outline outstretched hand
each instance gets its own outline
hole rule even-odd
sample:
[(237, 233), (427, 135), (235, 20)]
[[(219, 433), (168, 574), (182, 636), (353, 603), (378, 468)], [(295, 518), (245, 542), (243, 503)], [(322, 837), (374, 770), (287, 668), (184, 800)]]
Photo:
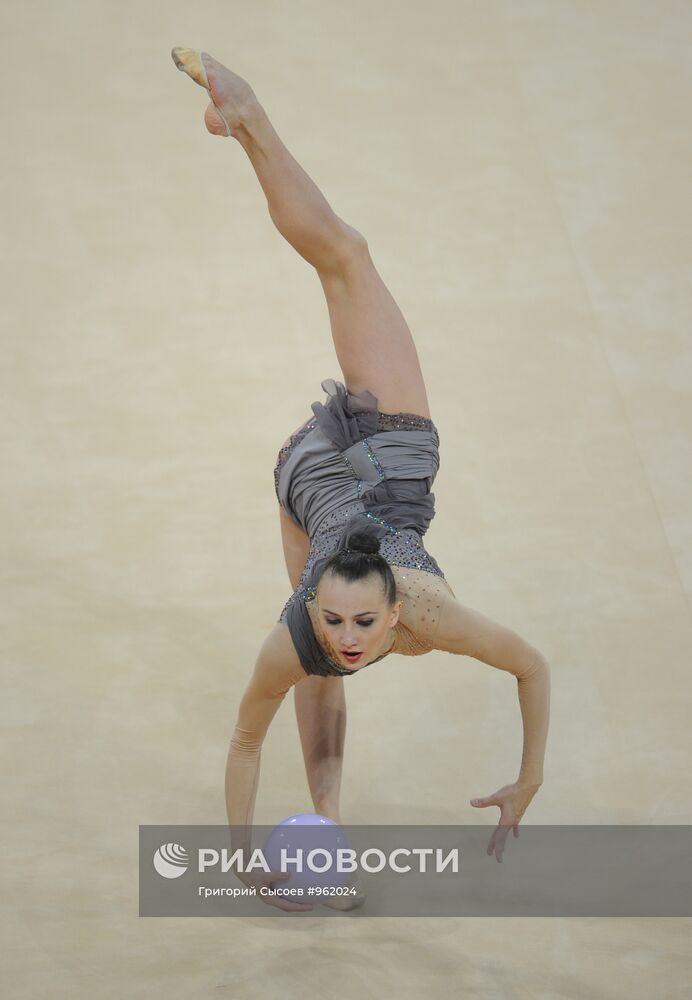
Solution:
[(500, 808), (499, 826), (494, 830), (488, 845), (487, 852), (489, 856), (495, 855), (497, 861), (501, 862), (506, 840), (511, 826), (515, 838), (519, 838), (519, 823), (526, 809), (539, 788), (541, 784), (533, 784), (529, 785), (514, 783), (504, 786), (490, 796), (471, 799), (470, 804), (476, 808), (482, 808), (494, 805)]

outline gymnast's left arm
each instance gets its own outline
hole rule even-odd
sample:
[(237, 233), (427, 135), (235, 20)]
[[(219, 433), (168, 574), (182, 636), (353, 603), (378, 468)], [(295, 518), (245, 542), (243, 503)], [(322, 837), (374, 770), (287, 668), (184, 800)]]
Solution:
[(523, 744), (522, 757), (516, 781), (504, 786), (491, 796), (470, 801), (475, 808), (496, 805), (501, 809), (500, 826), (512, 826), (517, 837), (519, 823), (527, 807), (543, 781), (543, 767), (549, 724), (550, 700), (550, 668), (545, 656), (516, 632), (497, 623), (480, 613), (462, 605), (449, 595), (443, 602), (434, 637), (434, 648), (473, 657), (492, 666), (512, 673), (517, 679), (517, 690), (523, 726)]

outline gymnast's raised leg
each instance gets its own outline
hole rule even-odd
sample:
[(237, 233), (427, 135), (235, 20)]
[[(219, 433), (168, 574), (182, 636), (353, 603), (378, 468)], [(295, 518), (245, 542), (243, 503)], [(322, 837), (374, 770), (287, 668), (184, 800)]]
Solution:
[[(401, 311), (379, 275), (371, 257), (366, 239), (361, 233), (336, 215), (324, 196), (282, 142), (249, 84), (204, 52), (200, 57), (211, 100), (204, 117), (208, 131), (226, 137), (229, 133), (244, 147), (266, 196), (269, 213), (278, 231), (316, 271), (326, 296), (336, 354), (348, 389), (355, 392), (368, 388), (377, 398), (383, 412), (410, 412), (430, 417), (426, 391), (414, 342)], [(189, 67), (174, 55), (175, 62), (194, 76)], [(191, 53), (184, 49), (173, 53)]]
[[(354, 393), (367, 389), (377, 397), (379, 410), (390, 413), (407, 412), (430, 417), (427, 395), (413, 338), (401, 311), (382, 280), (372, 260), (366, 239), (359, 231), (337, 216), (322, 193), (282, 142), (249, 84), (206, 53), (199, 55), (190, 49), (173, 49), (174, 62), (207, 90), (211, 99), (203, 119), (210, 133), (235, 138), (245, 150), (266, 196), (269, 214), (279, 232), (316, 271), (326, 297), (334, 346), (347, 388)], [(339, 800), (346, 718), (343, 678), (308, 677), (295, 687), (295, 706), (310, 790), (316, 810), (339, 822)], [(309, 539), (295, 537), (301, 530), (292, 525), (281, 526), (291, 584), (295, 587), (309, 550)]]

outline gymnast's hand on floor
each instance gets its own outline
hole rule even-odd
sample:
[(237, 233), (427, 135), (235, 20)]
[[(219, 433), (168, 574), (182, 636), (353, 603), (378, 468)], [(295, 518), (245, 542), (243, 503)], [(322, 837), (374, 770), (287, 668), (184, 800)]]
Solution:
[(235, 869), (235, 874), (246, 887), (254, 887), (258, 898), (267, 904), (289, 912), (298, 911), (310, 911), (314, 909), (313, 904), (299, 902), (300, 897), (266, 895), (260, 892), (262, 885), (276, 889), (280, 887), (282, 882), (290, 878), (289, 874), (278, 871), (270, 872), (240, 872)]
[(539, 788), (540, 784), (525, 784), (513, 783), (504, 786), (490, 796), (470, 800), (471, 805), (477, 808), (482, 808), (493, 805), (499, 806), (501, 812), (498, 826), (494, 831), (490, 839), (487, 850), (488, 855), (495, 855), (498, 862), (502, 862), (502, 856), (510, 826), (513, 830), (516, 839), (519, 835), (519, 823), (526, 809)]

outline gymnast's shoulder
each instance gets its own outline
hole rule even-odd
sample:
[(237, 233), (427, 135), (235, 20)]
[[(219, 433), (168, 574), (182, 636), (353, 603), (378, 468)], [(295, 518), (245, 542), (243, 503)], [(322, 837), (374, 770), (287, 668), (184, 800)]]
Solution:
[(257, 657), (250, 685), (267, 697), (283, 697), (294, 685), (307, 676), (299, 658), (287, 624), (277, 621), (263, 640)]
[(443, 598), (450, 598), (455, 599), (455, 595), (451, 587), (444, 577), (422, 570), (390, 564), (397, 588), (397, 597), (402, 600), (402, 613), (405, 607), (409, 610), (413, 603), (417, 602), (425, 596), (435, 597), (438, 602)]

